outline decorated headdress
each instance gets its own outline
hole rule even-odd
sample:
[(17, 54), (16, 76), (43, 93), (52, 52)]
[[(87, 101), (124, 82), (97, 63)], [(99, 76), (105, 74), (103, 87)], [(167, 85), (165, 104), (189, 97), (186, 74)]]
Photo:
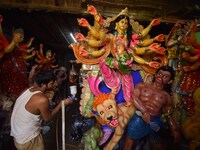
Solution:
[(113, 17), (113, 21), (114, 20), (118, 17), (122, 15), (128, 16), (128, 8), (127, 7), (121, 11), (117, 16)]
[(108, 27), (110, 24), (110, 22), (114, 21), (115, 19), (122, 15), (128, 16), (128, 8), (127, 7), (121, 11), (118, 15), (112, 17), (108, 17), (105, 21), (104, 26)]

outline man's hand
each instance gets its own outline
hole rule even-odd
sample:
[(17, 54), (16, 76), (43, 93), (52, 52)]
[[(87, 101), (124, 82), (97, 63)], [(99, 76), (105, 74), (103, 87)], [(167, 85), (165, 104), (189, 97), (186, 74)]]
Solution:
[(142, 117), (145, 122), (149, 124), (150, 122), (150, 114), (146, 112), (145, 112)]
[(73, 103), (73, 100), (69, 98), (67, 98), (63, 100), (65, 105), (69, 105), (69, 104)]
[(172, 133), (174, 138), (174, 142), (177, 143), (180, 141), (180, 134), (179, 130), (176, 130), (172, 131)]

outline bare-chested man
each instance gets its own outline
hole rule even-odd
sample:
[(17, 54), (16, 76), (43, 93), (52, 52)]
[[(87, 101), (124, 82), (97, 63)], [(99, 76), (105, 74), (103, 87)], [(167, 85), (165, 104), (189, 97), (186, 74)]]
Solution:
[[(143, 82), (138, 84), (135, 88), (134, 93), (134, 104), (137, 109), (136, 114), (134, 115), (129, 123), (127, 130), (126, 142), (125, 146), (125, 150), (131, 150), (135, 140), (148, 136), (152, 137), (155, 140), (160, 140), (160, 137), (155, 133), (159, 131), (162, 126), (161, 115), (166, 112), (171, 108), (173, 104), (172, 99), (170, 99), (170, 95), (165, 88), (172, 81), (174, 77), (174, 73), (171, 67), (165, 66), (160, 68), (157, 70), (153, 83), (149, 84)], [(170, 117), (169, 115), (169, 124), (173, 135), (175, 140), (178, 140), (179, 136), (178, 127), (177, 129), (177, 124), (171, 115)], [(163, 147), (161, 148), (161, 143), (156, 145), (159, 147), (157, 149), (163, 149)]]

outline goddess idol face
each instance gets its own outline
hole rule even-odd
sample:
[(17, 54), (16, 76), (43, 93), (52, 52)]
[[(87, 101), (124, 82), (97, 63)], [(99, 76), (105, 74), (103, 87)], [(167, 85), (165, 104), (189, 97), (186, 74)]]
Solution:
[(116, 28), (119, 34), (125, 34), (128, 27), (128, 22), (127, 18), (123, 18), (125, 19), (122, 19), (118, 22), (116, 24)]

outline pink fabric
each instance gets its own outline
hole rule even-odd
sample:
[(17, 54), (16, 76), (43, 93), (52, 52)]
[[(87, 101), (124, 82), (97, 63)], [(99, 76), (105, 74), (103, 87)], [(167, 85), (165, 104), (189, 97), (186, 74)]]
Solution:
[(134, 34), (133, 33), (132, 38), (130, 45), (132, 46), (133, 44), (133, 46), (138, 44), (139, 43), (138, 36), (137, 34)]
[(122, 74), (122, 87), (124, 98), (127, 102), (131, 102), (132, 100), (133, 91), (134, 87), (132, 76), (131, 74)]
[(105, 60), (104, 60), (100, 62), (100, 66), (102, 73), (103, 78), (104, 76), (104, 81), (107, 86), (112, 89), (113, 88), (117, 88), (119, 86), (120, 82), (120, 75), (119, 73), (114, 71), (114, 70), (110, 68), (106, 65)]
[(98, 87), (100, 82), (102, 81), (97, 77), (92, 76), (88, 78), (88, 82), (92, 93), (96, 96), (100, 95), (101, 94), (102, 94)]

